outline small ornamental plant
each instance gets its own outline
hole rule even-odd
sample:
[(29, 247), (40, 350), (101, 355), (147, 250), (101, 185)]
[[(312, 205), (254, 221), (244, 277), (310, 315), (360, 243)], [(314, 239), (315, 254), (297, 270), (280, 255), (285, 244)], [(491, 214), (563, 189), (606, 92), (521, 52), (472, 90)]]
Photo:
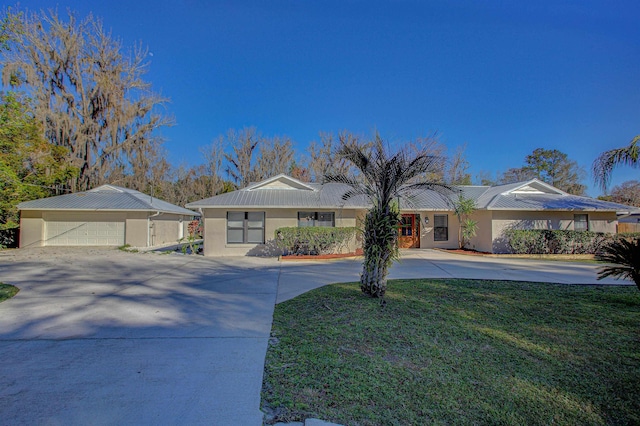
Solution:
[[(188, 233), (187, 241), (191, 254), (195, 254), (198, 248), (198, 245), (194, 245), (195, 240), (201, 235), (202, 231), (201, 224), (199, 220), (193, 220), (188, 223), (187, 229)], [(183, 246), (183, 253), (186, 253), (186, 246)]]

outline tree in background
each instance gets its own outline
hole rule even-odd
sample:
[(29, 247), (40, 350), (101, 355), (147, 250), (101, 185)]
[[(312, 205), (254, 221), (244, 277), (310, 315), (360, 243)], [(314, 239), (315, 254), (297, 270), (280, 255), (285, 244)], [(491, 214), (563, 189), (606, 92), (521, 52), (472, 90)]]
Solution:
[(498, 184), (499, 180), (499, 174), (496, 178), (496, 173), (484, 170), (481, 170), (476, 176), (476, 181), (479, 185), (486, 186), (494, 186)]
[(632, 206), (640, 207), (640, 181), (636, 180), (629, 180), (631, 181), (626, 181), (619, 185), (612, 188), (609, 195), (598, 197), (599, 199)]
[(536, 178), (570, 194), (579, 195), (584, 195), (586, 189), (585, 185), (581, 183), (585, 174), (583, 169), (574, 161), (570, 160), (566, 154), (555, 149), (549, 150), (541, 148), (537, 148), (530, 154), (525, 157), (525, 165), (520, 168), (511, 168), (505, 171), (498, 180), (497, 184), (506, 184), (530, 180)]
[(252, 127), (238, 131), (230, 130), (227, 134), (224, 144), (231, 147), (231, 152), (224, 154), (224, 158), (227, 162), (226, 172), (238, 188), (243, 188), (254, 182), (282, 173), (288, 173), (294, 160), (294, 153), (292, 141), (287, 137), (279, 137), (267, 138), (258, 133), (256, 129)]
[(406, 144), (409, 155), (418, 156), (428, 153), (432, 156), (440, 159), (440, 162), (431, 166), (428, 171), (416, 176), (415, 180), (425, 182), (439, 183), (442, 184), (447, 181), (445, 175), (447, 171), (452, 169), (448, 165), (446, 153), (447, 153), (446, 146), (440, 142), (437, 133), (432, 134), (424, 137), (420, 137)]
[(112, 180), (112, 175), (133, 175), (137, 181), (145, 181), (151, 167), (147, 160), (160, 143), (154, 132), (161, 127), (172, 124), (172, 120), (162, 115), (158, 110), (167, 100), (151, 91), (150, 85), (143, 78), (147, 70), (147, 51), (138, 46), (124, 52), (119, 40), (114, 39), (92, 15), (80, 20), (71, 11), (66, 21), (54, 11), (35, 13), (15, 13), (10, 9), (5, 9), (6, 48), (1, 57), (3, 85), (24, 89), (33, 99), (35, 119), (42, 124), (46, 140), (65, 149), (67, 162), (79, 170), (79, 174), (71, 179), (70, 184), (75, 190), (84, 190)]
[(454, 154), (450, 159), (448, 163), (448, 167), (446, 169), (446, 175), (445, 182), (451, 185), (472, 185), (471, 176), (468, 172), (469, 167), (469, 162), (467, 161), (465, 156), (466, 144), (463, 146), (458, 146)]
[(228, 177), (235, 183), (237, 187), (242, 188), (248, 186), (253, 179), (253, 165), (255, 161), (254, 156), (256, 152), (260, 139), (255, 128), (244, 128), (238, 131), (232, 129), (228, 131), (226, 138), (225, 144), (231, 147), (231, 153), (224, 153), (224, 157), (228, 163), (226, 170)]
[(13, 93), (0, 94), (0, 230), (14, 228), (19, 225), (19, 216), (16, 205), (21, 202), (67, 192), (66, 182), (77, 173), (76, 169), (66, 164), (63, 160), (67, 153), (65, 148), (51, 144), (42, 137), (42, 130), (38, 122), (34, 117), (28, 100)]
[(534, 171), (525, 167), (520, 168), (511, 168), (502, 173), (498, 179), (497, 184), (507, 184), (526, 181), (533, 179), (538, 177)]
[(640, 134), (633, 138), (628, 146), (603, 152), (600, 156), (597, 157), (592, 166), (592, 170), (595, 183), (600, 186), (602, 190), (606, 190), (610, 181), (613, 170), (616, 166), (625, 165), (637, 168), (640, 166), (639, 157), (640, 148), (638, 144), (640, 141)]
[(576, 195), (583, 195), (587, 187), (581, 183), (584, 177), (585, 172), (575, 161), (569, 160), (567, 154), (561, 152), (555, 149), (549, 150), (538, 148), (525, 158), (525, 168), (534, 172), (537, 178), (558, 188), (568, 193)]
[(289, 176), (290, 176), (303, 182), (311, 182), (311, 174), (308, 168), (303, 165), (299, 165), (295, 160), (291, 163), (289, 171)]
[(308, 149), (309, 158), (307, 162), (309, 173), (313, 182), (321, 182), (326, 174), (331, 175), (344, 175), (353, 174), (355, 171), (352, 164), (337, 153), (340, 147), (347, 145), (355, 145), (361, 143), (359, 138), (353, 134), (347, 131), (343, 131), (338, 134), (337, 141), (333, 133), (320, 132), (320, 142), (313, 141), (309, 144)]
[(295, 163), (294, 158), (294, 153), (292, 141), (287, 137), (274, 136), (273, 138), (266, 138), (262, 139), (256, 164), (253, 175), (254, 181), (260, 181), (282, 173), (288, 173), (291, 169), (291, 165)]
[[(224, 148), (224, 143), (223, 138), (219, 137), (208, 145), (200, 148), (200, 152), (204, 160), (204, 164), (202, 167), (201, 174), (206, 177), (204, 184), (203, 196), (199, 199), (210, 197), (224, 192), (229, 187), (229, 183), (227, 183), (222, 179), (220, 175), (223, 170)], [(198, 200), (190, 200), (189, 202)]]
[(427, 151), (411, 152), (406, 148), (390, 154), (382, 139), (376, 134), (369, 146), (356, 143), (342, 143), (337, 151), (338, 156), (349, 161), (358, 171), (360, 175), (324, 175), (327, 181), (347, 184), (350, 188), (343, 196), (344, 200), (358, 196), (365, 197), (372, 205), (365, 217), (363, 236), (364, 261), (360, 282), (362, 291), (369, 296), (382, 298), (386, 293), (388, 269), (397, 257), (397, 243), (398, 233), (397, 228), (400, 217), (398, 202), (400, 198), (408, 196), (417, 189), (426, 189), (445, 190), (447, 187), (440, 183), (417, 181), (419, 177), (427, 174), (442, 163), (443, 159)]

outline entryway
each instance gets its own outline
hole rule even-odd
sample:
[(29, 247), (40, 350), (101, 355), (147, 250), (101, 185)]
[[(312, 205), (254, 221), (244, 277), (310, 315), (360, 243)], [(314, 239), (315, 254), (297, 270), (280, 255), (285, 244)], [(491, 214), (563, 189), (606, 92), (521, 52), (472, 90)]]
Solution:
[(420, 214), (402, 214), (401, 220), (399, 226), (398, 244), (400, 248), (420, 248)]

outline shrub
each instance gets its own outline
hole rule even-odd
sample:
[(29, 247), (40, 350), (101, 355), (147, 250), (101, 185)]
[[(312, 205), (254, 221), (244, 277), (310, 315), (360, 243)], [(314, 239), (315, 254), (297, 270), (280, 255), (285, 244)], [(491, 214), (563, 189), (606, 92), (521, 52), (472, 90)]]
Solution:
[(510, 248), (510, 251), (517, 254), (525, 254), (546, 253), (546, 244), (543, 233), (532, 230), (516, 230), (512, 229), (505, 231), (504, 236)]
[(504, 236), (509, 246), (512, 253), (521, 254), (595, 254), (600, 252), (606, 243), (614, 240), (619, 237), (612, 234), (600, 233), (585, 231), (563, 230), (523, 230), (511, 229), (504, 232)]
[(355, 236), (356, 231), (356, 227), (286, 227), (275, 230), (275, 237), (276, 245), (286, 254), (293, 254), (297, 255), (306, 254), (310, 254), (315, 255), (337, 253), (348, 244), (351, 239)]

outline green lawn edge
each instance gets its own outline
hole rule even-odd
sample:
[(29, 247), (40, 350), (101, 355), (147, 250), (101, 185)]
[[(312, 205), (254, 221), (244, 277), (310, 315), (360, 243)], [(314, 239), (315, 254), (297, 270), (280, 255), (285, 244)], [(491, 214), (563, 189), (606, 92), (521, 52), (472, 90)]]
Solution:
[(9, 284), (0, 283), (0, 303), (15, 296), (19, 291), (19, 288)]
[(385, 307), (361, 294), (357, 283), (333, 284), (310, 292), (276, 306), (271, 337), (266, 359), (261, 406), (271, 421), (299, 421), (312, 416), (347, 425), (406, 424), (594, 424), (640, 424), (640, 293), (635, 286), (576, 286), (523, 282), (476, 280), (423, 279), (419, 280), (390, 280)]

